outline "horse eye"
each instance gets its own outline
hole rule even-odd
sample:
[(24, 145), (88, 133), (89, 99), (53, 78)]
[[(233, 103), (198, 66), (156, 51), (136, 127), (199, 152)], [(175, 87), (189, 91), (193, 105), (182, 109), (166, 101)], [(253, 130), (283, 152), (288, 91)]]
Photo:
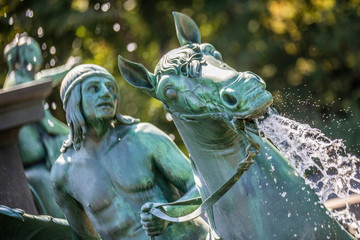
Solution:
[(176, 90), (172, 88), (169, 88), (165, 90), (165, 95), (167, 99), (175, 99), (177, 96), (177, 92)]

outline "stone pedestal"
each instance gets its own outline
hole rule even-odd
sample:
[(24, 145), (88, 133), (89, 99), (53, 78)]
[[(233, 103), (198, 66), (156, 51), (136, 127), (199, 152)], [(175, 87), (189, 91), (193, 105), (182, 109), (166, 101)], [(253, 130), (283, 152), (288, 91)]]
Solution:
[(18, 134), (19, 130), (22, 125), (37, 121), (44, 117), (44, 113), (42, 101), (52, 92), (51, 81), (34, 81), (24, 84), (18, 85), (13, 88), (5, 90), (0, 90), (0, 205), (5, 205), (12, 208), (18, 208), (23, 209), (26, 213), (38, 214), (28, 185), (24, 170), (17, 147)]

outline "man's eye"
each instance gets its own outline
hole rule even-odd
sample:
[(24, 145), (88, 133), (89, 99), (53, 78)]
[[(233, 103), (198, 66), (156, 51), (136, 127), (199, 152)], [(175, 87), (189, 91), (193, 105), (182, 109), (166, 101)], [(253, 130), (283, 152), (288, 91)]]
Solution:
[(112, 92), (116, 89), (115, 88), (113, 85), (109, 85), (108, 87), (107, 85), (108, 90)]
[(97, 87), (99, 86), (93, 85), (88, 88), (89, 92), (95, 93), (98, 92), (99, 88)]

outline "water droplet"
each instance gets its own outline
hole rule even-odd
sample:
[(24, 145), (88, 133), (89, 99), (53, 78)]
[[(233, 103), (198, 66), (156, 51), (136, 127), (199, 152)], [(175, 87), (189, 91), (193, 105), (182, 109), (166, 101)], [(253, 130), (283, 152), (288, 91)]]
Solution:
[(280, 194), (282, 195), (280, 196), (284, 197), (288, 194), (285, 192), (284, 192)]
[(45, 42), (44, 42), (41, 47), (43, 49), (41, 50), (46, 50), (47, 46)]
[(26, 17), (33, 18), (34, 14), (32, 10), (31, 9), (27, 9), (26, 12)]
[(27, 71), (32, 71), (33, 67), (34, 66), (30, 63), (29, 62), (26, 66)]
[(44, 108), (46, 110), (49, 108), (49, 104), (46, 102), (45, 101)]
[(37, 30), (38, 37), (41, 38), (44, 36), (44, 31), (42, 27), (39, 27)]
[(48, 123), (50, 127), (54, 127), (54, 123), (49, 119), (48, 118)]
[(127, 50), (130, 52), (132, 52), (136, 50), (137, 48), (137, 44), (133, 42), (131, 44), (130, 42), (127, 46)]
[(56, 52), (56, 48), (53, 46), (51, 46), (49, 52), (50, 50), (50, 52), (53, 56)]
[(55, 59), (52, 58), (50, 61), (50, 66), (54, 66), (56, 62), (55, 63)]
[(55, 110), (56, 110), (57, 106), (58, 105), (54, 102), (52, 102), (51, 105), (52, 109)]
[(13, 17), (10, 17), (8, 23), (10, 24), (8, 25), (13, 25), (14, 24), (14, 20)]
[(100, 8), (100, 3), (96, 3), (94, 6), (94, 8), (95, 10), (99, 10)]
[(272, 164), (271, 167), (270, 171), (273, 172), (275, 171), (275, 168)]
[(101, 9), (103, 12), (107, 12), (110, 8), (110, 3), (108, 2), (103, 4), (102, 3)]
[(170, 139), (174, 141), (175, 139), (175, 135), (170, 133), (169, 135), (168, 135)]
[(170, 113), (166, 113), (166, 119), (169, 121), (173, 121), (172, 117)]
[(291, 216), (291, 213), (288, 213), (288, 218), (292, 217)]
[(120, 29), (120, 24), (119, 23), (115, 23), (113, 26), (113, 30), (116, 32), (118, 32)]

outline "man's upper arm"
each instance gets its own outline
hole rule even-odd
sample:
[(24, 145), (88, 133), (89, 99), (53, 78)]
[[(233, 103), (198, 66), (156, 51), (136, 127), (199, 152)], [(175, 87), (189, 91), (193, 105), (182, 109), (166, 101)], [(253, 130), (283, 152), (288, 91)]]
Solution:
[(194, 183), (191, 165), (189, 160), (181, 151), (176, 145), (166, 134), (156, 127), (149, 124), (148, 128), (150, 129), (147, 134), (150, 135), (145, 138), (151, 138), (152, 143), (150, 151), (152, 152), (152, 156), (155, 161), (156, 165), (161, 172), (166, 176), (166, 178), (180, 190), (183, 192), (185, 192), (194, 185)]

